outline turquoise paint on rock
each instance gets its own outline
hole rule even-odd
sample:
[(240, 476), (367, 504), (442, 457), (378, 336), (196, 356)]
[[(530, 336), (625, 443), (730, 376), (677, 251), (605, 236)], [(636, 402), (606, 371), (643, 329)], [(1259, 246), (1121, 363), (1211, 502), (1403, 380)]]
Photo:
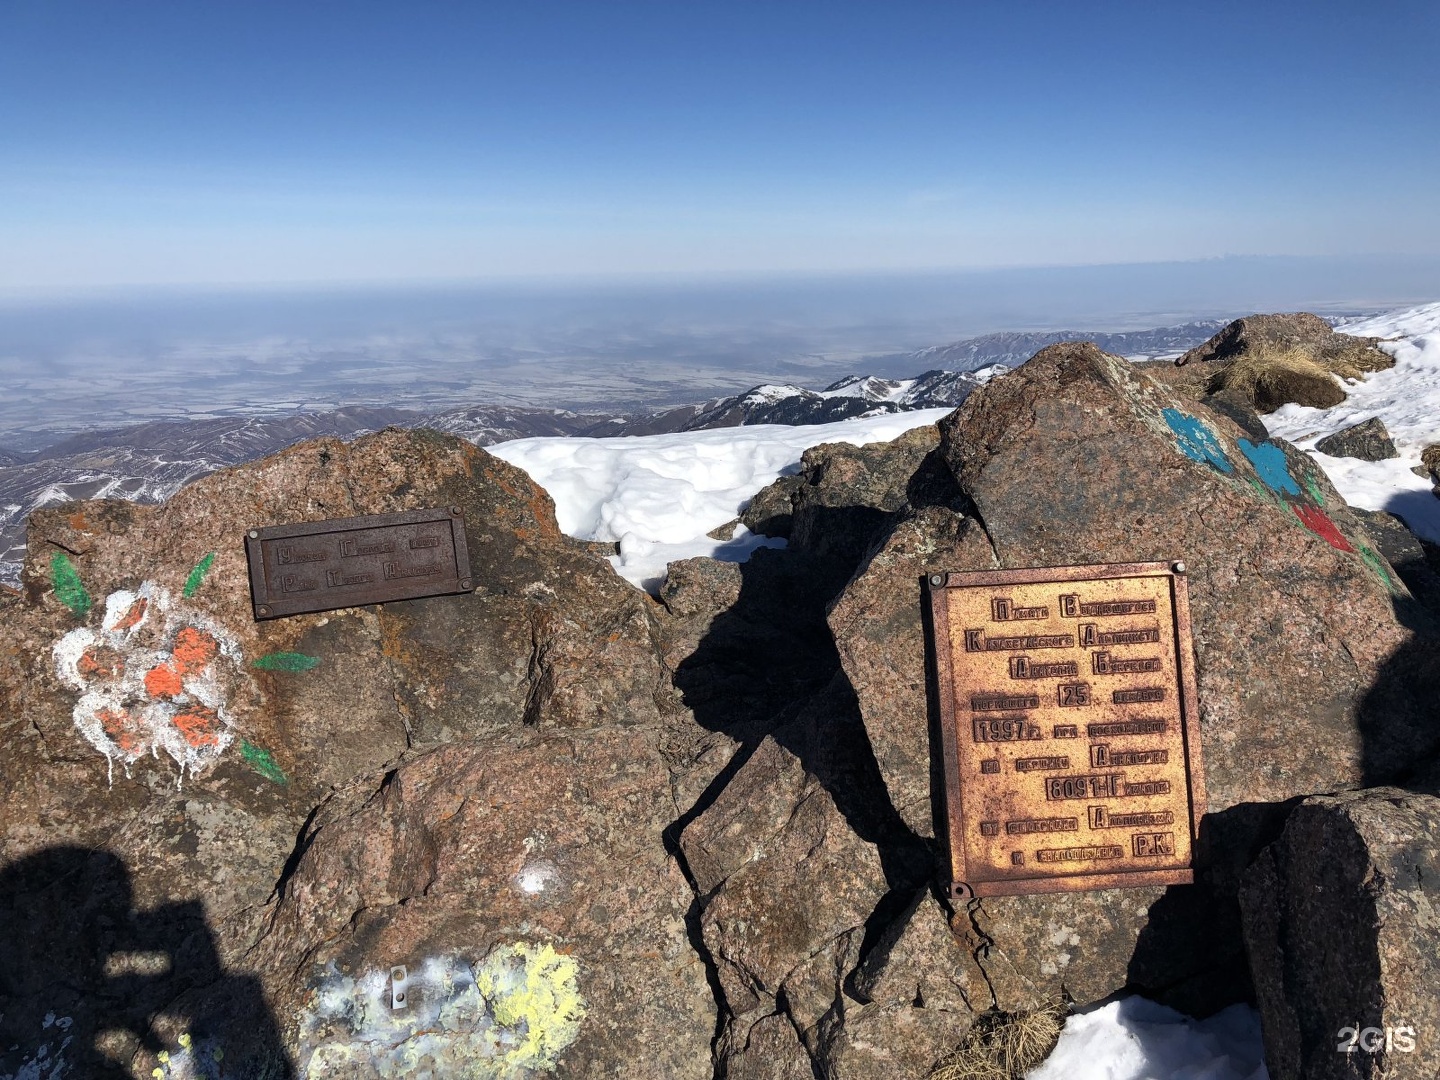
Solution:
[(1227, 476), (1235, 470), (1218, 436), (1198, 418), (1188, 415), (1173, 407), (1163, 409), (1164, 418), (1175, 436), (1178, 448), (1190, 459), (1203, 464), (1208, 464)]
[(1274, 442), (1266, 441), (1257, 445), (1244, 438), (1237, 440), (1238, 447), (1254, 468), (1261, 481), (1278, 494), (1302, 497), (1301, 489), (1290, 473), (1284, 451)]

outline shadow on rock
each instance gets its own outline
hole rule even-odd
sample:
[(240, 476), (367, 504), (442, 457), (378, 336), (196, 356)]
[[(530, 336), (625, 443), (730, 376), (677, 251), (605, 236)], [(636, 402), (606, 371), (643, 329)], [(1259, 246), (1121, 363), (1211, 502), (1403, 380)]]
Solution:
[(675, 683), (699, 725), (734, 739), (741, 745), (730, 765), (671, 830), (675, 836), (708, 807), (767, 735), (792, 754), (824, 788), (857, 836), (878, 848), (889, 886), (911, 893), (930, 875), (932, 861), (928, 846), (907, 827), (893, 807), (875, 759), (854, 694), (845, 678), (826, 618), (827, 603), (844, 587), (872, 537), (886, 530), (893, 515), (862, 506), (852, 514), (826, 507), (821, 516), (832, 520), (816, 534), (832, 538), (823, 552), (761, 550), (736, 568), (741, 583), (734, 603), (716, 616), (692, 653), (676, 667)]
[(1169, 887), (1149, 908), (1149, 921), (1139, 935), (1127, 972), (1128, 989), (1195, 1016), (1206, 1016), (1235, 1002), (1236, 997), (1216, 996), (1216, 986), (1242, 988), (1246, 1001), (1253, 997), (1242, 934), (1238, 892), (1242, 875), (1261, 851), (1279, 837), (1290, 813), (1303, 796), (1277, 803), (1242, 803), (1203, 817), (1195, 853), (1196, 877), (1195, 884)]
[(1382, 663), (1371, 685), (1360, 698), (1356, 713), (1362, 745), (1363, 787), (1395, 786), (1430, 794), (1440, 793), (1440, 622), (1409, 597), (1396, 598), (1396, 615), (1414, 634)]
[(136, 1064), (161, 1076), (255, 1080), (291, 1080), (295, 1074), (257, 979), (225, 972), (201, 903), (195, 900), (140, 911), (134, 907), (131, 876), (123, 861), (105, 850), (58, 846), (12, 862), (0, 869), (0, 1076), (72, 1076), (98, 1080), (129, 1078)]

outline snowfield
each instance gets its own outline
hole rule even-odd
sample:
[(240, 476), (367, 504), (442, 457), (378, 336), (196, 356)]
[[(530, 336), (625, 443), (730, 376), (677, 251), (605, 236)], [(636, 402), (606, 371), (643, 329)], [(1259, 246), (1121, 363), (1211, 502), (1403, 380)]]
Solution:
[[(1344, 386), (1349, 400), (1326, 410), (1289, 404), (1262, 419), (1271, 435), (1286, 439), (1311, 454), (1350, 504), (1369, 510), (1384, 510), (1402, 518), (1413, 532), (1432, 543), (1440, 543), (1440, 501), (1431, 494), (1432, 483), (1410, 471), (1419, 464), (1422, 447), (1440, 441), (1440, 302), (1343, 326), (1341, 333), (1383, 338), (1381, 348), (1396, 358), (1395, 366)], [(1327, 456), (1313, 449), (1317, 439), (1377, 416), (1385, 423), (1401, 457), (1376, 463)]]
[(1056, 1048), (1044, 1063), (1027, 1074), (1026, 1080), (1270, 1080), (1265, 1066), (1258, 1013), (1252, 1008), (1236, 1004), (1203, 1021), (1196, 1021), (1165, 1007), (1133, 995), (1069, 1017)]
[(620, 551), (610, 560), (622, 577), (653, 593), (663, 584), (668, 562), (701, 556), (742, 563), (759, 546), (784, 547), (786, 541), (753, 535), (741, 524), (729, 541), (714, 540), (706, 534), (735, 519), (756, 493), (782, 475), (798, 473), (802, 452), (812, 446), (833, 441), (861, 445), (892, 440), (914, 428), (935, 423), (951, 409), (930, 409), (809, 426), (755, 425), (651, 436), (597, 439), (544, 437), (519, 440), (488, 446), (487, 451), (521, 468), (554, 498), (560, 529), (580, 539), (619, 543)]

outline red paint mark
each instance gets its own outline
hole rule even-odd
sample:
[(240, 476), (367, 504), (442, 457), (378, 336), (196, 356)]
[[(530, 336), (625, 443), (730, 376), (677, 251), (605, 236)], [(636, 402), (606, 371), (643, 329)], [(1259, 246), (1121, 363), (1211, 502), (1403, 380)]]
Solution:
[(86, 532), (90, 531), (90, 526), (83, 512), (75, 512), (69, 516), (68, 521), (71, 527), (77, 531)]
[(142, 597), (136, 599), (127, 611), (111, 629), (116, 630), (123, 630), (132, 628), (142, 620), (145, 614), (148, 602), (146, 598)]
[(102, 646), (91, 646), (84, 651), (77, 662), (77, 670), (82, 677), (98, 676), (108, 678), (123, 675), (124, 667), (123, 659), (115, 650)]
[(126, 754), (138, 754), (142, 748), (140, 734), (135, 719), (124, 709), (107, 709), (100, 710), (96, 715), (106, 735)]
[(218, 653), (218, 643), (212, 634), (194, 627), (185, 627), (179, 631), (173, 650), (173, 666), (180, 675), (200, 674)]
[(1345, 552), (1355, 552), (1354, 548), (1340, 532), (1332, 520), (1318, 507), (1292, 504), (1292, 509), (1307, 528), (1335, 548)]
[(145, 690), (153, 697), (160, 698), (173, 698), (179, 696), (183, 689), (180, 673), (168, 664), (161, 664), (149, 670), (144, 677)]
[(214, 710), (201, 706), (196, 706), (175, 715), (173, 723), (191, 747), (198, 748), (218, 745), (219, 740), (220, 722), (217, 714)]

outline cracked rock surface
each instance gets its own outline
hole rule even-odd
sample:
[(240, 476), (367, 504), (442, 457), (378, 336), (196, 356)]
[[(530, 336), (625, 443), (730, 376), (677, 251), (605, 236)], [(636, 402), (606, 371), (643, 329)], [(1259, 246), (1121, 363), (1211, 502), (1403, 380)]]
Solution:
[(1272, 1075), (1317, 1080), (1365, 1075), (1424, 1080), (1440, 1074), (1440, 1048), (1429, 1034), (1440, 1025), (1440, 858), (1434, 838), (1440, 831), (1440, 798), (1393, 787), (1306, 799), (1291, 816), (1283, 832), (1245, 874), (1241, 892), (1245, 934), (1264, 1029), (1266, 1058)]

